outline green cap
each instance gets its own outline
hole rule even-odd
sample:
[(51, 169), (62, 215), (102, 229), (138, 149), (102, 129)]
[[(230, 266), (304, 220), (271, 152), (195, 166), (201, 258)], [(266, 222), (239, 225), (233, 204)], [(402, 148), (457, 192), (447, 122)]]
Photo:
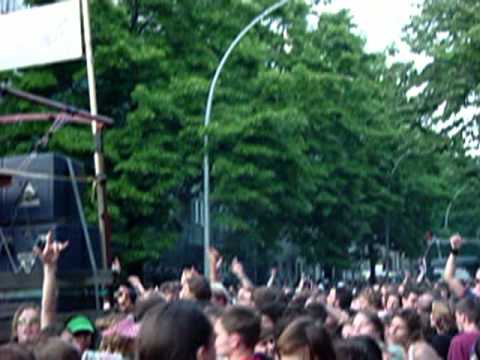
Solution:
[(74, 334), (78, 332), (87, 332), (94, 333), (95, 329), (92, 323), (86, 316), (82, 315), (76, 315), (68, 322), (66, 327), (70, 333)]

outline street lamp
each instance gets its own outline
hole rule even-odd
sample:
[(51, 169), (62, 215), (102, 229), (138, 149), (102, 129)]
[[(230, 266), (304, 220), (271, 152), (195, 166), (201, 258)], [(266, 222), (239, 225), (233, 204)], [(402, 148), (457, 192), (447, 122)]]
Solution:
[(448, 229), (448, 223), (450, 212), (454, 202), (463, 191), (467, 188), (467, 184), (464, 184), (461, 188), (457, 190), (451, 200), (446, 209), (445, 215), (444, 218), (444, 229)]
[[(389, 265), (388, 267), (390, 248), (390, 215), (387, 211), (385, 218), (385, 252), (386, 262), (385, 266), (386, 270), (386, 275), (388, 278)], [(393, 167), (389, 175), (388, 182), (388, 186), (389, 188), (394, 175), (400, 164), (407, 156), (411, 154), (411, 149), (407, 149), (395, 162)]]
[[(213, 101), (214, 93), (217, 81), (227, 59), (236, 46), (247, 33), (253, 27), (271, 13), (288, 3), (289, 0), (281, 0), (266, 9), (249, 23), (237, 36), (232, 42), (223, 56), (216, 70), (210, 86), (206, 107), (204, 122), (205, 129), (209, 125), (211, 114), (211, 109)], [(209, 197), (209, 167), (208, 144), (208, 135), (205, 133), (204, 140), (204, 145), (205, 151), (203, 165), (204, 189), (204, 207), (205, 213), (204, 222), (204, 274), (208, 279), (210, 270), (209, 265), (209, 255), (208, 253), (210, 245), (210, 220)]]

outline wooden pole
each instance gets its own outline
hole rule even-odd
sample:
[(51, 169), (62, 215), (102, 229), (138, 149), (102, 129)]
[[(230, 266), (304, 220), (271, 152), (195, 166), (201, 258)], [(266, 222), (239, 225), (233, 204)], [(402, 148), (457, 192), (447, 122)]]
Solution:
[[(110, 218), (106, 204), (106, 179), (104, 163), (102, 133), (102, 125), (93, 120), (92, 125), (92, 132), (94, 139), (95, 146), (94, 159), (95, 168), (97, 200), (99, 222), (99, 226), (102, 248), (102, 269), (107, 270), (110, 263), (110, 249), (111, 235)], [(97, 115), (97, 108), (96, 89), (91, 41), (91, 34), (89, 10), (88, 0), (81, 0), (82, 4), (82, 8), (83, 28), (87, 70), (89, 92), (90, 106), (91, 115)]]

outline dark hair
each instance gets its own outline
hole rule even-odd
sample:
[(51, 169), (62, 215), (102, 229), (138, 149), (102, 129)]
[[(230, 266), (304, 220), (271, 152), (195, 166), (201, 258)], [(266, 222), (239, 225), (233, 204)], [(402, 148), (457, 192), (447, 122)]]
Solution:
[(455, 312), (465, 315), (468, 320), (473, 323), (478, 323), (480, 319), (480, 302), (475, 297), (471, 296), (467, 296), (462, 299), (458, 301), (455, 307)]
[(306, 314), (312, 318), (312, 319), (320, 321), (323, 324), (327, 318), (328, 314), (326, 309), (324, 305), (321, 303), (316, 302), (308, 305), (305, 309), (306, 310)]
[(163, 297), (159, 294), (156, 293), (152, 295), (145, 299), (140, 300), (135, 303), (133, 312), (134, 318), (136, 322), (140, 322), (143, 318), (144, 316), (149, 310), (157, 305), (165, 303), (165, 301)]
[(337, 287), (335, 290), (335, 296), (338, 301), (339, 307), (343, 310), (348, 310), (350, 307), (352, 300), (352, 293), (349, 288), (343, 287)]
[(15, 343), (8, 343), (0, 346), (0, 358), (3, 360), (35, 360), (33, 353), (29, 349), (22, 345)]
[(140, 332), (137, 338), (135, 357), (136, 360), (195, 360), (197, 351), (202, 346), (212, 346), (211, 341), (213, 330), (210, 322), (195, 303), (188, 301), (176, 301), (174, 302), (158, 305), (153, 308), (149, 311), (142, 324)]
[(402, 298), (407, 299), (412, 292), (418, 296), (420, 296), (421, 292), (420, 288), (412, 284), (407, 284), (404, 288), (403, 295), (402, 293)]
[(408, 340), (410, 343), (419, 340), (423, 337), (422, 326), (422, 322), (419, 314), (413, 309), (406, 308), (408, 309), (402, 309), (395, 313), (394, 317), (398, 317), (402, 319), (406, 323), (408, 334)]
[(269, 288), (264, 286), (255, 289), (252, 295), (255, 306), (262, 315), (266, 315), (275, 323), (280, 319), (284, 312), (287, 306), (287, 302), (285, 297), (281, 289), (275, 288)]
[(162, 293), (176, 293), (177, 296), (181, 289), (181, 285), (179, 281), (168, 281), (161, 284), (159, 290)]
[(267, 305), (271, 303), (282, 302), (286, 302), (286, 300), (282, 290), (277, 288), (271, 287), (262, 286), (254, 289), (252, 294), (252, 298), (254, 303), (257, 308)]
[(236, 333), (240, 335), (246, 347), (253, 349), (259, 338), (261, 329), (261, 320), (258, 314), (253, 310), (244, 306), (232, 306), (225, 311), (220, 318), (220, 321), (228, 334)]
[(45, 341), (37, 344), (34, 350), (35, 356), (37, 360), (48, 360), (52, 359), (59, 360), (80, 360), (81, 356), (77, 349), (72, 345), (66, 342), (58, 337), (51, 337)]
[(204, 313), (211, 322), (213, 324), (220, 318), (224, 311), (224, 308), (218, 306), (213, 304), (209, 304), (202, 309)]
[(188, 288), (193, 295), (196, 300), (201, 301), (210, 301), (212, 294), (211, 288), (209, 283), (207, 279), (203, 276), (195, 275), (187, 279)]
[(304, 347), (307, 346), (311, 355), (311, 359), (321, 358), (323, 360), (335, 360), (336, 356), (330, 336), (324, 327), (320, 323), (315, 321), (309, 317), (299, 317), (287, 326), (280, 336), (277, 341), (277, 350), (279, 354), (291, 354)]
[(361, 314), (365, 316), (370, 323), (372, 324), (375, 329), (375, 330), (379, 335), (379, 340), (384, 341), (385, 341), (385, 335), (384, 333), (385, 329), (384, 324), (376, 313), (369, 311), (360, 311), (356, 314)]
[(127, 290), (128, 295), (133, 305), (134, 304), (135, 304), (138, 295), (137, 292), (130, 284), (126, 283), (120, 283), (117, 290), (115, 293), (115, 298), (116, 296), (117, 298), (120, 287), (121, 287)]
[(378, 344), (371, 337), (367, 336), (356, 336), (358, 337), (347, 338), (349, 339), (340, 340), (335, 343), (335, 347), (337, 355), (337, 360), (382, 360), (382, 352)]

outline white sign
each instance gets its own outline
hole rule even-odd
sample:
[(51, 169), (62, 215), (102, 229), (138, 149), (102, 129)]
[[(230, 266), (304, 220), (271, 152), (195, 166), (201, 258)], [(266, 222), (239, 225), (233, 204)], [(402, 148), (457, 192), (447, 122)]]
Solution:
[(80, 5), (78, 0), (70, 0), (48, 5), (22, 10), (0, 16), (0, 71), (75, 59), (82, 57), (82, 47), (81, 24)]

